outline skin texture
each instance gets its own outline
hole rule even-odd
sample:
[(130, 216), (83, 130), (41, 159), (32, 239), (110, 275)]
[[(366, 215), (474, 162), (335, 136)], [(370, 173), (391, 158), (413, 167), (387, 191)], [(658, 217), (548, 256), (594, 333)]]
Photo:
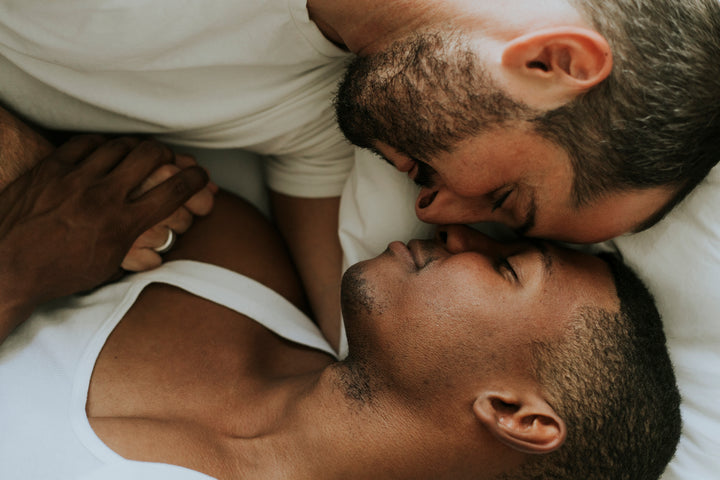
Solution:
[(313, 317), (332, 346), (338, 351), (340, 338), (340, 281), (342, 274), (342, 252), (338, 235), (339, 198), (302, 198), (292, 197), (273, 192), (271, 198), (274, 219), (285, 239), (295, 264), (296, 264), (310, 301)]
[[(520, 233), (536, 237), (584, 243), (598, 242), (629, 232), (634, 232), (663, 205), (671, 200), (675, 189), (661, 187), (621, 192), (605, 196), (587, 206), (578, 207), (572, 204), (571, 195), (573, 174), (566, 153), (537, 135), (520, 130), (502, 129), (464, 142), (451, 153), (441, 153), (425, 163), (432, 171), (421, 184), (415, 207), (418, 219), (430, 223), (471, 223), (479, 221), (496, 221), (506, 224)], [(376, 149), (401, 172), (407, 172), (410, 179), (419, 180), (419, 162), (386, 145), (378, 144)]]
[[(613, 308), (616, 301), (606, 267), (597, 259), (549, 247), (545, 254), (528, 242), (504, 245), (463, 227), (446, 227), (434, 241), (393, 243), (383, 255), (359, 265), (346, 275), (344, 309), (350, 330), (351, 357), (346, 363), (283, 340), (241, 315), (167, 285), (149, 285), (108, 339), (94, 368), (86, 409), (92, 429), (111, 448), (126, 458), (177, 464), (221, 478), (252, 476), (259, 478), (489, 478), (520, 463), (526, 450), (493, 432), (501, 417), (503, 425), (515, 426), (543, 448), (562, 448), (562, 431), (527, 374), (527, 341), (552, 338), (579, 303)], [(243, 273), (278, 291), (302, 309), (306, 308), (300, 283), (280, 238), (261, 215), (231, 196), (219, 194), (214, 212), (181, 238), (169, 257), (211, 262)], [(485, 409), (487, 421), (471, 407), (478, 398), (502, 399), (519, 403), (518, 415)], [(497, 263), (506, 258), (518, 276)], [(408, 296), (391, 294), (401, 288)]]
[[(382, 368), (389, 382), (425, 384), (423, 395), (431, 395), (434, 388), (427, 383), (453, 364), (459, 369), (480, 370), (500, 383), (504, 374), (528, 374), (523, 368), (529, 340), (557, 335), (570, 313), (582, 305), (592, 304), (610, 309), (615, 308), (614, 289), (608, 283), (604, 263), (593, 257), (534, 241), (520, 241), (505, 245), (465, 226), (446, 226), (440, 230), (447, 238), (446, 242), (413, 240), (407, 245), (394, 241), (380, 257), (353, 266), (346, 275), (343, 287), (348, 287), (343, 304), (350, 339), (362, 335), (373, 339), (366, 343), (374, 347), (366, 356), (376, 358), (386, 355), (404, 359), (408, 367), (403, 362)], [(476, 358), (472, 363), (463, 363), (453, 356), (461, 339), (468, 351), (489, 352), (487, 357)], [(420, 376), (417, 365), (422, 365), (428, 370)], [(460, 351), (459, 356), (469, 355), (467, 351)], [(492, 365), (502, 365), (496, 371)], [(416, 332), (410, 336), (402, 332)], [(421, 351), (424, 358), (416, 357)]]

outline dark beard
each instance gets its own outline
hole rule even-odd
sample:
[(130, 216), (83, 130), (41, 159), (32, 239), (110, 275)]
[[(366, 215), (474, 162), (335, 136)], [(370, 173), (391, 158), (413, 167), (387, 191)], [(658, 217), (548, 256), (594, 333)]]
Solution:
[(366, 280), (363, 276), (365, 270), (362, 262), (351, 266), (343, 275), (341, 287), (341, 303), (343, 316), (347, 318), (356, 318), (369, 315), (373, 312), (374, 306), (374, 301)]
[(357, 146), (373, 149), (376, 141), (381, 141), (414, 158), (424, 160), (441, 151), (449, 152), (459, 141), (471, 137), (507, 121), (530, 116), (530, 110), (525, 106), (512, 100), (495, 86), (473, 51), (453, 34), (425, 33), (397, 42), (384, 51), (364, 57), (357, 57), (349, 65), (335, 98), (336, 115), (340, 128), (348, 139)]
[(373, 343), (369, 337), (368, 329), (363, 327), (363, 322), (370, 321), (370, 316), (380, 312), (383, 308), (376, 303), (371, 289), (364, 277), (365, 269), (363, 262), (350, 266), (343, 276), (341, 291), (341, 304), (346, 327), (349, 350), (348, 357), (336, 365), (336, 369), (339, 386), (349, 400), (361, 406), (371, 405), (377, 391), (377, 386), (371, 374), (372, 370), (371, 363), (368, 359)]
[(366, 363), (349, 356), (349, 357), (332, 367), (337, 373), (338, 386), (348, 400), (360, 407), (371, 406), (375, 398), (376, 388), (373, 387), (373, 382), (368, 370)]

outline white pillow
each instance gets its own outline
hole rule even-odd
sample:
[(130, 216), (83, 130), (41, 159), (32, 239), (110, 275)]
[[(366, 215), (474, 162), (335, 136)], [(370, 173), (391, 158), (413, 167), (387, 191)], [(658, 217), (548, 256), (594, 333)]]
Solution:
[(406, 242), (411, 239), (427, 237), (432, 234), (434, 227), (418, 220), (414, 212), (414, 201), (420, 189), (403, 174), (368, 150), (356, 149), (355, 164), (343, 191), (341, 199), (339, 221), (340, 225), (339, 232), (344, 255), (344, 269), (357, 262), (374, 257), (383, 252), (391, 241), (398, 240)]
[(264, 180), (264, 169), (262, 157), (255, 153), (240, 149), (207, 149), (194, 147), (178, 146), (173, 148), (178, 152), (193, 155), (201, 166), (206, 168), (212, 180), (222, 188), (238, 195), (244, 198), (254, 205), (268, 217), (270, 213), (268, 193)]
[(635, 269), (654, 295), (663, 320), (670, 350), (683, 400), (682, 411), (684, 426), (683, 435), (675, 458), (664, 475), (663, 480), (696, 480), (715, 479), (720, 476), (720, 166), (716, 166), (696, 190), (656, 226), (639, 234), (624, 236), (613, 240), (628, 264)]
[[(720, 200), (720, 167), (716, 167), (702, 184), (664, 220), (651, 229), (640, 234), (625, 236), (614, 241), (629, 265), (635, 269), (656, 297), (659, 310), (663, 317), (670, 351), (683, 399), (682, 409), (684, 429), (678, 452), (662, 480), (708, 480), (718, 477), (720, 470)], [(414, 205), (417, 189), (407, 177), (366, 150), (357, 150), (355, 165), (342, 196), (340, 215), (340, 236), (345, 256), (345, 266), (380, 254), (390, 241), (427, 236), (433, 228), (417, 220), (414, 214)]]

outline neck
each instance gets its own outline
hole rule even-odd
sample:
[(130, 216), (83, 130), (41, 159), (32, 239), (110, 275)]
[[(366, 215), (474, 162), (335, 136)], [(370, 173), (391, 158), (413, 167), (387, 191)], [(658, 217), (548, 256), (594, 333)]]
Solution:
[[(312, 479), (349, 478), (358, 479), (385, 478), (381, 469), (388, 451), (393, 451), (391, 436), (396, 438), (401, 428), (395, 423), (385, 425), (381, 430), (387, 430), (391, 437), (384, 439), (379, 432), (379, 411), (387, 411), (385, 407), (377, 404), (365, 405), (347, 396), (340, 382), (341, 369), (334, 365), (311, 378), (287, 380), (274, 397), (283, 399), (272, 403), (274, 411), (267, 418), (272, 420), (266, 431), (244, 442), (238, 451), (242, 456), (241, 463), (258, 466), (252, 473), (255, 478)], [(395, 420), (404, 416), (397, 411), (387, 415), (382, 415), (386, 423), (388, 418)]]
[(245, 445), (242, 451), (249, 464), (260, 466), (253, 474), (255, 478), (314, 479), (349, 478), (356, 480), (383, 478), (405, 478), (409, 479), (436, 478), (464, 478), (455, 468), (464, 468), (470, 455), (477, 456), (476, 446), (472, 446), (472, 454), (468, 450), (467, 438), (457, 433), (466, 426), (447, 429), (453, 422), (438, 411), (427, 412), (410, 409), (401, 400), (379, 392), (366, 404), (350, 396), (342, 386), (345, 373), (342, 365), (335, 364), (310, 380), (294, 386), (283, 395), (285, 402), (278, 406), (278, 414), (270, 431), (249, 441), (250, 449)]
[(363, 55), (377, 51), (390, 43), (400, 35), (421, 28), (428, 10), (408, 0), (398, 0), (390, 2), (377, 0), (307, 0), (307, 7), (310, 17), (329, 40), (342, 45), (356, 54)]

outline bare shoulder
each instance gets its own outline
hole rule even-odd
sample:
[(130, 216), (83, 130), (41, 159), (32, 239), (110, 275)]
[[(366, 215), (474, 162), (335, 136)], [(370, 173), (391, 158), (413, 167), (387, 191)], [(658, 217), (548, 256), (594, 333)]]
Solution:
[(230, 193), (220, 191), (216, 197), (214, 209), (210, 215), (196, 219), (195, 223), (186, 233), (181, 236), (173, 250), (166, 256), (166, 260), (186, 259), (199, 261), (220, 266), (252, 278), (278, 292), (304, 311), (308, 311), (305, 295), (300, 280), (285, 243), (275, 226), (260, 212), (248, 202)]

